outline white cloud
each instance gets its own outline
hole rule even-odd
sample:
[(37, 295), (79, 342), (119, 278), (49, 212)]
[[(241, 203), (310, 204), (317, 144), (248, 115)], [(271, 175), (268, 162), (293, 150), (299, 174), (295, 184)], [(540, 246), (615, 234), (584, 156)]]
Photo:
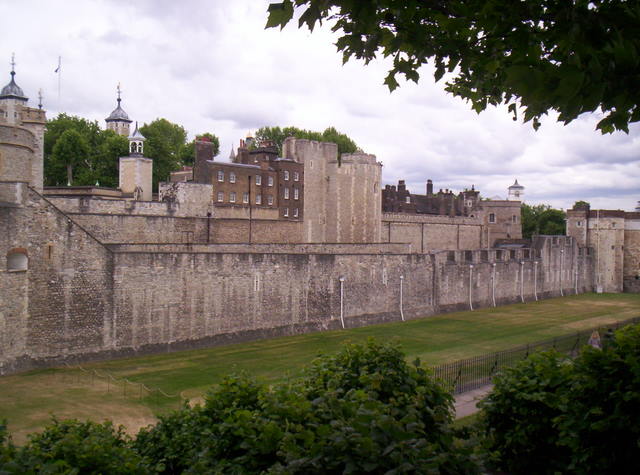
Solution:
[[(335, 37), (326, 27), (310, 33), (290, 25), (283, 30), (265, 29), (267, 1), (175, 1), (171, 0), (42, 2), (27, 0), (0, 4), (0, 25), (4, 39), (0, 48), (0, 65), (5, 57), (7, 74), (11, 52), (16, 51), (18, 82), (35, 105), (39, 87), (44, 89), (49, 118), (62, 111), (102, 122), (115, 106), (115, 87), (120, 81), (123, 91), (123, 106), (133, 120), (148, 122), (160, 116), (186, 127), (191, 136), (208, 130), (221, 137), (223, 158), (247, 131), (265, 125), (290, 125), (319, 130), (332, 125), (351, 136), (365, 151), (376, 154), (384, 164), (383, 179), (388, 184), (404, 178), (412, 191), (423, 193), (426, 179), (433, 179), (435, 188), (463, 189), (473, 184), (485, 196), (503, 195), (516, 177), (525, 187), (526, 200), (566, 208), (581, 198), (591, 202), (593, 207), (632, 209), (640, 196), (640, 126), (632, 126), (630, 134), (602, 135), (594, 129), (598, 116), (585, 116), (564, 127), (550, 116), (536, 133), (530, 125), (512, 121), (504, 108), (491, 108), (479, 115), (469, 109), (468, 105), (444, 92), (442, 83), (434, 84), (428, 66), (422, 71), (420, 84), (405, 83), (392, 94), (383, 84), (389, 61), (376, 60), (367, 65), (355, 60), (344, 65), (333, 44)], [(55, 70), (58, 56), (62, 56), (63, 66), (60, 101)]]

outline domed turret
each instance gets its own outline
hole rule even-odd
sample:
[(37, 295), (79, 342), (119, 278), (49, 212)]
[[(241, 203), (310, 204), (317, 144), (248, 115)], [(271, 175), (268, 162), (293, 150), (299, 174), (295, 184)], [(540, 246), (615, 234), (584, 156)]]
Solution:
[(11, 77), (10, 82), (5, 86), (2, 89), (0, 93), (0, 99), (13, 99), (21, 101), (27, 102), (28, 100), (23, 91), (15, 82), (15, 61), (12, 55), (12, 63), (11, 61), (12, 69), (10, 73)]
[(129, 118), (127, 113), (122, 109), (121, 104), (121, 91), (119, 83), (117, 89), (118, 94), (117, 101), (117, 106), (105, 120), (107, 124), (107, 129), (112, 130), (121, 135), (128, 137), (129, 135), (129, 124), (133, 121), (129, 119)]

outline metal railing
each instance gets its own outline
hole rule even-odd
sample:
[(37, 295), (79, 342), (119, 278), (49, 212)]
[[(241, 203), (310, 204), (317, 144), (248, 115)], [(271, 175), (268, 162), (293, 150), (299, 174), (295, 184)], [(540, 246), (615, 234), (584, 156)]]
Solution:
[(467, 392), (481, 387), (490, 384), (494, 376), (503, 369), (513, 366), (519, 361), (528, 357), (531, 353), (553, 349), (571, 356), (576, 356), (581, 347), (586, 345), (593, 331), (616, 329), (633, 324), (640, 323), (640, 316), (630, 319), (592, 328), (571, 334), (520, 346), (510, 349), (460, 360), (455, 362), (442, 364), (433, 368), (434, 374), (441, 381), (455, 394)]

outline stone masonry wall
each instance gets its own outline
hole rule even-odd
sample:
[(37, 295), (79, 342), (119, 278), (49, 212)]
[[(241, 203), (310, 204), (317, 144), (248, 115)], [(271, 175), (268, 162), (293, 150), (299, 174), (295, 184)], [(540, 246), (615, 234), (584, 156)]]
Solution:
[(411, 244), (414, 252), (422, 253), (437, 250), (481, 249), (482, 245), (483, 228), (476, 218), (440, 216), (401, 214), (397, 213), (383, 213), (381, 224), (381, 239), (386, 242), (406, 242)]
[[(31, 188), (17, 207), (0, 207), (0, 299), (2, 303), (0, 314), (0, 375), (31, 367), (38, 361), (58, 361), (69, 355), (97, 353), (111, 347), (112, 331), (112, 266), (111, 251)], [(28, 269), (21, 271), (8, 270), (6, 256), (13, 249), (22, 249), (28, 256)]]

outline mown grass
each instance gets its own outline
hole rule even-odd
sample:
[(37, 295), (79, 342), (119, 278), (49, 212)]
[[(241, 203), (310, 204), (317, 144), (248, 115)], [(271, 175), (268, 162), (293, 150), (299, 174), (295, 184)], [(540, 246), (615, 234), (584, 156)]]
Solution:
[[(640, 316), (640, 294), (584, 294), (575, 296), (473, 311), (451, 313), (423, 319), (273, 339), (206, 349), (111, 361), (85, 365), (86, 369), (145, 384), (171, 394), (179, 393), (188, 398), (198, 398), (230, 372), (246, 371), (265, 382), (273, 382), (298, 375), (318, 354), (336, 352), (347, 342), (360, 342), (372, 337), (382, 341), (397, 341), (409, 359), (419, 358), (428, 365), (435, 365), (567, 334), (596, 326)], [(0, 418), (7, 418), (17, 440), (23, 440), (24, 434), (44, 426), (52, 412), (67, 417), (91, 418), (95, 420), (110, 418), (134, 431), (140, 426), (153, 421), (153, 414), (178, 405), (178, 400), (155, 396), (145, 396), (129, 385), (126, 397), (121, 388), (77, 369), (52, 369), (0, 378)]]

